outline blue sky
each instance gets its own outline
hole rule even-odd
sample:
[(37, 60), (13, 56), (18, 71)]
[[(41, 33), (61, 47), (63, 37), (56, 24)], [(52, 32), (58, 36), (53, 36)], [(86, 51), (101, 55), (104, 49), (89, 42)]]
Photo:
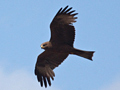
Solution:
[[(118, 0), (76, 0), (72, 1), (58, 0), (50, 0), (52, 1), (44, 0), (1, 0), (0, 3), (0, 90), (58, 90), (120, 90), (120, 58), (119, 60), (120, 52), (120, 1)], [(50, 37), (50, 31), (49, 26), (53, 18), (57, 12), (61, 7), (66, 7), (64, 6), (68, 5), (74, 9), (78, 14), (79, 12), (77, 21), (74, 25), (76, 30), (76, 36), (74, 44), (74, 47), (84, 50), (92, 50), (96, 51), (93, 58), (93, 62), (88, 60), (74, 55), (70, 55), (59, 67), (54, 70), (55, 74), (56, 74), (55, 79), (52, 83), (52, 86), (46, 89), (40, 87), (34, 74), (34, 69), (37, 57), (40, 53), (44, 51), (40, 48), (40, 44), (46, 41), (49, 41)]]

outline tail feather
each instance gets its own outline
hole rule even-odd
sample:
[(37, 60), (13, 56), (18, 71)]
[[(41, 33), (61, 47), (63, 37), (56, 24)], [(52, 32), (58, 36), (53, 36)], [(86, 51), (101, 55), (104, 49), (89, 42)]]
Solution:
[(74, 54), (88, 59), (92, 61), (92, 59), (94, 51), (86, 51), (75, 49), (74, 48), (73, 52), (70, 53), (73, 54)]

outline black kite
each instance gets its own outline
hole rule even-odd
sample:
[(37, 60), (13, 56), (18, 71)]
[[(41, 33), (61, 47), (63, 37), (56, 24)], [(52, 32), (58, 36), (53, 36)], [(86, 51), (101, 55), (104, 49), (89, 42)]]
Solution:
[(50, 77), (53, 81), (55, 75), (53, 71), (53, 69), (57, 67), (67, 58), (69, 54), (72, 54), (80, 56), (86, 58), (90, 60), (92, 60), (92, 58), (94, 51), (87, 51), (79, 50), (73, 47), (73, 43), (75, 38), (75, 29), (72, 23), (77, 22), (74, 20), (78, 18), (77, 17), (73, 17), (79, 13), (72, 13), (76, 11), (74, 10), (71, 11), (72, 7), (70, 8), (69, 9), (67, 5), (64, 9), (60, 8), (60, 9), (57, 13), (50, 25), (51, 32), (51, 36), (50, 41), (46, 42), (42, 44), (41, 43), (41, 48), (46, 50), (38, 56), (37, 61), (35, 68), (35, 74), (37, 77), (39, 83), (40, 81), (41, 86), (43, 86), (43, 82), (46, 88), (47, 86), (47, 82), (51, 87), (51, 82)]

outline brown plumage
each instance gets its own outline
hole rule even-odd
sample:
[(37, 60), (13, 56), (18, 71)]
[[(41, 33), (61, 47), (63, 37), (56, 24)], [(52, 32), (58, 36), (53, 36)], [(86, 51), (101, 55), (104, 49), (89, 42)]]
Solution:
[(73, 43), (75, 38), (75, 29), (72, 23), (77, 22), (74, 20), (78, 18), (74, 16), (78, 14), (79, 13), (72, 13), (76, 11), (74, 10), (71, 11), (72, 7), (70, 8), (69, 9), (67, 5), (64, 9), (61, 8), (55, 16), (53, 20), (50, 25), (51, 32), (51, 36), (50, 41), (46, 42), (42, 44), (41, 43), (41, 48), (45, 49), (45, 51), (38, 56), (37, 61), (35, 68), (35, 74), (37, 77), (39, 83), (40, 81), (41, 86), (43, 86), (47, 87), (47, 82), (51, 87), (51, 79), (54, 80), (55, 73), (54, 75), (53, 69), (57, 67), (67, 58), (69, 54), (72, 54), (80, 56), (86, 58), (90, 60), (92, 60), (92, 58), (94, 51), (85, 51), (76, 49), (73, 47)]

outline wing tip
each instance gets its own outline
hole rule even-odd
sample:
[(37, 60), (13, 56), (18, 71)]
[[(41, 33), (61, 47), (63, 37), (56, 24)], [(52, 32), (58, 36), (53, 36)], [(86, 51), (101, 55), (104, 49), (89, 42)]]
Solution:
[[(56, 16), (62, 14), (74, 15), (74, 16), (77, 15), (78, 13), (74, 13), (74, 14), (71, 13), (75, 12), (75, 10), (70, 11), (73, 7), (69, 7), (69, 5), (66, 6), (65, 8), (62, 8), (62, 7), (59, 9), (59, 11), (57, 12)], [(69, 7), (69, 8), (68, 7)]]

